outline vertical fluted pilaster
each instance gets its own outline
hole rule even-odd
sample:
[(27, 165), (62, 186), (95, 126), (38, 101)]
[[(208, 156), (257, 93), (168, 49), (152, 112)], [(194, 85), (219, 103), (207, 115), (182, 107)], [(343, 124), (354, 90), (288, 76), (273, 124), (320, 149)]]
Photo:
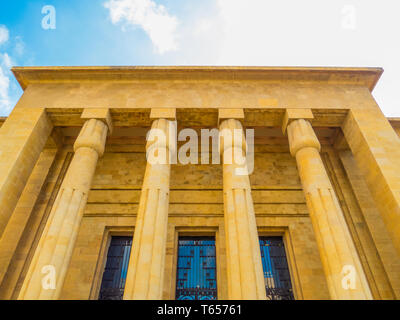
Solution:
[(347, 226), (340, 206), (320, 156), (320, 144), (309, 121), (300, 118), (290, 123), (287, 128), (291, 154), (296, 157), (297, 164), (310, 215), (330, 293), (332, 299), (373, 299), (354, 244)]
[[(239, 162), (235, 155), (235, 149), (240, 154), (245, 155), (246, 146), (243, 129), (241, 124), (238, 120), (230, 119), (222, 122), (220, 126), (220, 130), (222, 138), (221, 145), (221, 153), (224, 159), (223, 168), (224, 213), (227, 251), (227, 259), (228, 293), (229, 299), (247, 300), (266, 299), (266, 292), (263, 274), (259, 242), (249, 178), (245, 171), (239, 170), (244, 168), (244, 164)], [(242, 133), (235, 138), (235, 131)]]
[[(18, 298), (22, 300), (34, 300), (38, 299), (47, 300), (57, 299), (60, 295), (82, 217), (98, 159), (104, 152), (105, 143), (108, 129), (106, 124), (99, 120), (91, 119), (86, 121), (74, 145), (75, 154), (63, 182), (36, 250)], [(53, 274), (55, 279), (55, 287), (51, 288), (52, 278)], [(47, 285), (43, 285), (43, 281), (48, 281)]]
[(153, 122), (152, 129), (157, 130), (165, 134), (165, 139), (160, 139), (154, 142), (148, 142), (146, 148), (149, 153), (151, 147), (156, 149), (165, 151), (166, 159), (165, 163), (152, 163), (148, 159), (142, 188), (134, 234), (133, 241), (124, 294), (124, 300), (131, 300), (148, 299), (157, 300), (162, 299), (163, 281), (167, 232), (169, 197), (170, 169), (169, 152), (174, 144), (169, 141), (169, 127), (175, 123), (165, 119), (158, 119)]

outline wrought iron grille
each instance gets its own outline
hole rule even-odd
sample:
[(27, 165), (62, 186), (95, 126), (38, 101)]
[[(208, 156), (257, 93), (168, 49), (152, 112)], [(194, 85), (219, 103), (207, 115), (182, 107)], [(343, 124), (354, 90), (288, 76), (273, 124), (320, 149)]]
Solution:
[(176, 300), (217, 300), (216, 263), (215, 238), (211, 237), (180, 237), (178, 242), (178, 259), (177, 270), (176, 293)]
[(132, 237), (126, 237), (118, 236), (116, 237), (112, 237), (107, 256), (106, 264), (102, 280), (99, 297), (99, 300), (122, 300), (123, 296), (131, 249), (132, 243)]
[(263, 269), (266, 289), (267, 299), (272, 300), (294, 300), (288, 265), (286, 257), (284, 245), (282, 237), (259, 237)]

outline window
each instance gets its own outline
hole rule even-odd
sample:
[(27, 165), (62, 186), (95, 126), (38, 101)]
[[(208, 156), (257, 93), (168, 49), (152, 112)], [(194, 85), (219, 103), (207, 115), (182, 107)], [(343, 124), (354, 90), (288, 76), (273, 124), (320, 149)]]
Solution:
[(286, 257), (284, 245), (282, 237), (259, 237), (263, 269), (266, 289), (267, 299), (272, 300), (294, 300), (288, 265)]
[(178, 258), (177, 269), (176, 292), (176, 300), (217, 300), (216, 267), (216, 260), (215, 239), (212, 237), (180, 237), (178, 243)]
[(123, 296), (131, 249), (132, 243), (132, 237), (115, 236), (111, 238), (111, 240), (108, 252), (99, 295), (99, 300), (122, 300)]

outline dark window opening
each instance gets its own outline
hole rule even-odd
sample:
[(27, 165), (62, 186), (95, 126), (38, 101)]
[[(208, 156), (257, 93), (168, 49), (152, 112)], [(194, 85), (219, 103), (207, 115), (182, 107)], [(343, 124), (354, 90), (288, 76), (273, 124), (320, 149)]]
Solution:
[(132, 243), (132, 237), (115, 236), (117, 237), (112, 237), (109, 248), (104, 272), (100, 289), (99, 300), (122, 300), (124, 291)]
[(216, 268), (216, 258), (215, 239), (212, 237), (179, 237), (178, 246), (177, 281), (176, 282), (176, 300), (217, 300)]
[(282, 237), (259, 237), (262, 261), (266, 291), (267, 299), (272, 300), (294, 300), (288, 265), (285, 252), (285, 249)]

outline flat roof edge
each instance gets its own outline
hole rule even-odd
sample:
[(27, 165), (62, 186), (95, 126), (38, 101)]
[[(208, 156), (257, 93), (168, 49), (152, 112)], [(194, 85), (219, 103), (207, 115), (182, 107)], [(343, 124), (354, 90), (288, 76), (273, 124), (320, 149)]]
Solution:
[(78, 66), (70, 67), (64, 66), (50, 67), (43, 66), (39, 67), (14, 67), (11, 69), (20, 85), (25, 90), (28, 85), (32, 83), (93, 80), (93, 78), (109, 80), (117, 80), (174, 79), (215, 79), (238, 80), (270, 80), (305, 81), (322, 81), (351, 84), (366, 85), (371, 92), (379, 80), (383, 72), (383, 68), (363, 67), (286, 67), (242, 66)]

